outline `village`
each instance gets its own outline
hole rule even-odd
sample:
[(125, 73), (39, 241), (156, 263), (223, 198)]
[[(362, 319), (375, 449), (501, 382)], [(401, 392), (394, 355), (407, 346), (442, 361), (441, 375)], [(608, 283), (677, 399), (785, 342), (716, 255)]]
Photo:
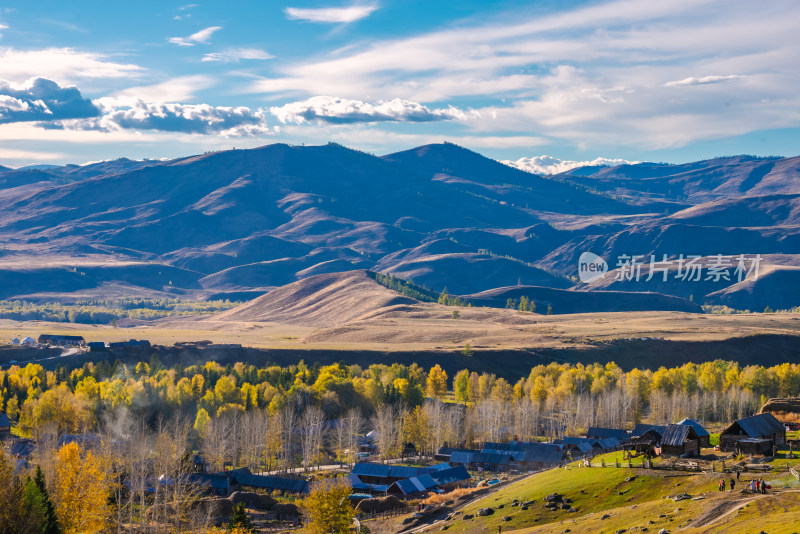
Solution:
[[(719, 473), (722, 478), (757, 475), (765, 490), (773, 472), (769, 462), (780, 454), (791, 460), (800, 441), (797, 437), (787, 440), (787, 430), (795, 436), (797, 399), (771, 399), (759, 414), (737, 420), (713, 435), (697, 421), (688, 419), (664, 426), (639, 423), (631, 429), (590, 427), (583, 436), (565, 436), (547, 441), (525, 441), (485, 442), (481, 448), (442, 446), (432, 456), (419, 454), (414, 443), (406, 443), (399, 458), (381, 458), (378, 448), (379, 433), (374, 429), (359, 437), (352, 463), (324, 462), (317, 465), (254, 473), (250, 468), (226, 464), (222, 471), (215, 471), (199, 452), (191, 457), (191, 467), (182, 478), (160, 477), (137, 481), (124, 479), (123, 484), (132, 490), (134, 484), (146, 484), (154, 494), (159, 486), (185, 484), (192, 487), (223, 516), (229, 514), (236, 503), (244, 503), (254, 517), (274, 529), (298, 527), (303, 521), (298, 503), (309, 493), (310, 485), (321, 477), (339, 476), (346, 479), (360, 525), (391, 516), (406, 516), (402, 523), (408, 528), (425, 526), (454, 518), (454, 503), (460, 508), (498, 489), (541, 472), (570, 466), (580, 468), (613, 467), (641, 472), (651, 470)], [(24, 471), (43, 443), (12, 435), (12, 421), (0, 412), (0, 439), (5, 450), (16, 461), (16, 471)], [(101, 437), (93, 434), (58, 436), (57, 448), (72, 442), (87, 450), (100, 447)], [(578, 511), (558, 496), (550, 504), (571, 511)], [(493, 508), (482, 508), (479, 516), (494, 514)], [(800, 480), (797, 473), (790, 467), (791, 475)], [(528, 505), (517, 503), (524, 512)], [(473, 520), (468, 513), (463, 519)]]

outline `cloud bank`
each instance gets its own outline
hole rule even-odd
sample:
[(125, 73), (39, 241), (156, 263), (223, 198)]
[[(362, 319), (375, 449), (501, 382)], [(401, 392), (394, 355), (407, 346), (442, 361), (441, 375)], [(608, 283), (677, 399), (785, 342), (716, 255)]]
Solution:
[(58, 124), (42, 124), (44, 128), (82, 130), (95, 130), (109, 132), (124, 130), (151, 130), (192, 134), (213, 134), (225, 137), (244, 137), (262, 135), (270, 132), (263, 111), (254, 111), (246, 107), (217, 107), (206, 104), (189, 104), (150, 102), (129, 98), (103, 98), (95, 102), (101, 108), (102, 116), (90, 119), (63, 121)]
[(389, 121), (424, 122), (465, 119), (468, 114), (452, 106), (445, 108), (433, 109), (416, 102), (399, 99), (378, 102), (373, 104), (357, 100), (337, 98), (329, 96), (316, 96), (306, 100), (291, 103), (278, 107), (271, 107), (270, 111), (280, 122), (300, 124), (315, 121), (334, 124), (344, 124), (364, 122), (385, 122)]

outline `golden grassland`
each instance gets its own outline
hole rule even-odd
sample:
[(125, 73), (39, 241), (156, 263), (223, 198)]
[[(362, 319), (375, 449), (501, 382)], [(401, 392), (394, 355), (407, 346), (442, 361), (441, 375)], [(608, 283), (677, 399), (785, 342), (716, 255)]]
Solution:
[(800, 335), (800, 315), (791, 313), (719, 315), (706, 315), (675, 312), (633, 312), (556, 315), (547, 316), (515, 311), (480, 308), (460, 308), (461, 317), (453, 320), (450, 309), (431, 304), (429, 312), (410, 315), (399, 312), (328, 328), (261, 322), (222, 321), (206, 317), (173, 318), (141, 323), (125, 328), (106, 325), (0, 320), (0, 340), (29, 335), (35, 338), (41, 333), (81, 335), (88, 340), (116, 341), (145, 338), (156, 344), (169, 345), (177, 341), (210, 340), (216, 343), (238, 343), (248, 347), (356, 350), (461, 350), (469, 344), (472, 349), (564, 348), (588, 347), (605, 342), (661, 338), (673, 341), (715, 341), (767, 334), (795, 336)]

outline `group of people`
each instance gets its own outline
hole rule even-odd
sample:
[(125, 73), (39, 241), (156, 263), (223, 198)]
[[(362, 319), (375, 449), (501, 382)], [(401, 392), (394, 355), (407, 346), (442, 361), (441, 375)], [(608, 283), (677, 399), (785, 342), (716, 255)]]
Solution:
[[(754, 479), (749, 482), (749, 488), (751, 492), (756, 493), (766, 494), (767, 484), (763, 479)], [(740, 477), (740, 472), (736, 470), (736, 477), (731, 477), (728, 482), (729, 486), (729, 491), (734, 491), (737, 483)], [(718, 485), (720, 491), (725, 491), (726, 487), (726, 481), (724, 478), (720, 478)]]

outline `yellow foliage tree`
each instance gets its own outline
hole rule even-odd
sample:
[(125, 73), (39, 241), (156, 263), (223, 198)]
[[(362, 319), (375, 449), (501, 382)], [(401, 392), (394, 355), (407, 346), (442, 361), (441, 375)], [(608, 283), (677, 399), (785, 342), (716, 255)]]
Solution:
[(56, 476), (54, 497), (57, 515), (63, 534), (93, 534), (103, 531), (107, 525), (109, 514), (108, 504), (109, 486), (102, 459), (89, 451), (82, 452), (75, 442), (63, 446), (56, 455)]
[(427, 395), (432, 398), (444, 397), (447, 393), (447, 374), (437, 363), (430, 371), (427, 380)]
[(305, 526), (305, 531), (310, 534), (348, 534), (352, 523), (355, 512), (349, 498), (351, 491), (351, 487), (344, 478), (327, 478), (313, 484), (308, 496), (304, 500), (302, 504)]

